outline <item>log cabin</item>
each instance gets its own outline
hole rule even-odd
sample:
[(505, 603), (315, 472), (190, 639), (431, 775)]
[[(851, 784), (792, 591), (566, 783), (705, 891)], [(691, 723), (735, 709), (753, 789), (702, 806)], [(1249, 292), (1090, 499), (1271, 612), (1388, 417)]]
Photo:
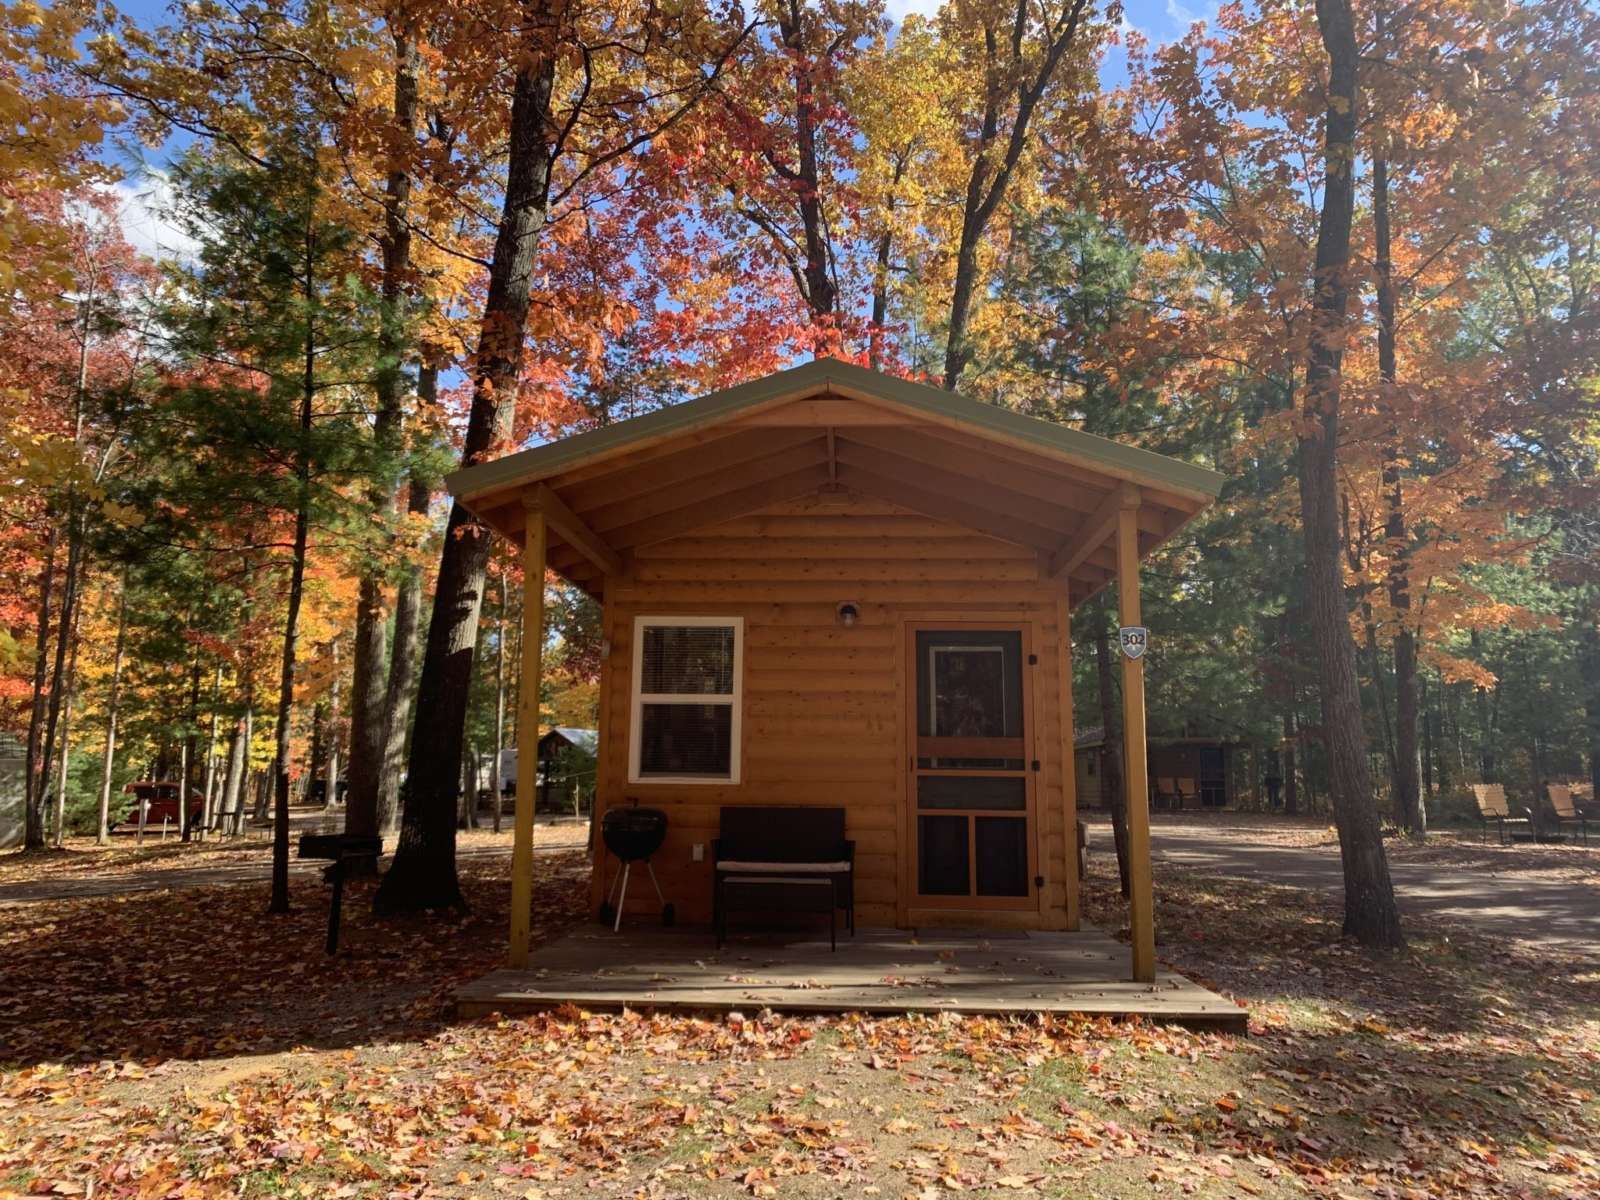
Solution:
[[(595, 815), (632, 801), (665, 810), (670, 830), (653, 866), (682, 920), (710, 919), (712, 870), (709, 851), (723, 805), (842, 805), (856, 850), (856, 912), (865, 925), (1077, 929), (1079, 920), (1070, 622), (1075, 606), (1113, 584), (1129, 645), (1121, 658), (1127, 738), (1142, 749), (1144, 698), (1138, 563), (1216, 497), (1223, 477), (1208, 469), (841, 361), (827, 359), (457, 471), (446, 480), (452, 495), (489, 527), (521, 544), (526, 580), (519, 755), (532, 761), (537, 737), (544, 572), (557, 572), (604, 607)], [(1145, 753), (1136, 752), (1126, 781), (1134, 862), (1130, 920), (1134, 978), (1155, 976)], [(532, 887), (533, 772), (517, 774), (510, 965), (527, 965)], [(591, 902), (599, 909), (606, 871), (597, 849)]]

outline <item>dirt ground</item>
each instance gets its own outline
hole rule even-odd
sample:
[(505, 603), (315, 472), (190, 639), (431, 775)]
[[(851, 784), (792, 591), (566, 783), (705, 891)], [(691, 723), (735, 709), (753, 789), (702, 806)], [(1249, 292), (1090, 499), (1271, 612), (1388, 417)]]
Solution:
[[(268, 918), (260, 882), (77, 896), (0, 908), (0, 1196), (257, 1197), (834, 1197), (1055, 1196), (1600, 1197), (1600, 970), (1591, 959), (1454, 928), (1422, 930), (1403, 953), (1376, 959), (1339, 939), (1336, 902), (1324, 893), (1183, 871), (1158, 877), (1159, 954), (1166, 962), (1251, 1005), (1249, 1038), (1083, 1020), (834, 1017), (593, 1015), (570, 1010), (528, 1019), (455, 1022), (447, 1004), (453, 986), (500, 961), (509, 895), (506, 857), (498, 853), (462, 856), (470, 913), (378, 924), (353, 889), (344, 949), (331, 961), (319, 951), (325, 898), (313, 878), (296, 876), (294, 913)], [(584, 918), (581, 854), (542, 853), (534, 923), (540, 940)], [(1089, 917), (1114, 930), (1124, 918), (1105, 854), (1096, 854), (1085, 901)]]

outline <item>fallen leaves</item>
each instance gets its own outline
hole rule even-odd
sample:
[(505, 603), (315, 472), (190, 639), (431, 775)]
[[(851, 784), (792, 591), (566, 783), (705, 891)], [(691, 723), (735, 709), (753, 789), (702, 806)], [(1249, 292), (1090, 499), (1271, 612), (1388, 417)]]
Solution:
[[(506, 899), (503, 864), (483, 862), (468, 873), (474, 916), (375, 926), (353, 894), (347, 951), (330, 964), (318, 952), (322, 908), (308, 887), (287, 922), (265, 918), (256, 888), (220, 888), (63, 902), (7, 925), (3, 939), (8, 988), (0, 1000), (0, 1194), (128, 1198), (293, 1196), (300, 1200), (504, 1198), (845, 1195), (947, 1198), (956, 1193), (1380, 1197), (1569, 1197), (1596, 1194), (1600, 1047), (1593, 1006), (1580, 1004), (1582, 973), (1517, 950), (1475, 961), (1470, 937), (1377, 963), (1337, 943), (1318, 898), (1197, 877), (1163, 881), (1164, 950), (1253, 1004), (1250, 1040), (1088, 1019), (835, 1016), (592, 1014), (570, 1007), (524, 1019), (452, 1024), (445, 1007), (453, 985), (499, 961)], [(547, 929), (582, 918), (582, 863), (544, 859), (535, 911)], [(1094, 879), (1090, 908), (1112, 906), (1106, 878)]]

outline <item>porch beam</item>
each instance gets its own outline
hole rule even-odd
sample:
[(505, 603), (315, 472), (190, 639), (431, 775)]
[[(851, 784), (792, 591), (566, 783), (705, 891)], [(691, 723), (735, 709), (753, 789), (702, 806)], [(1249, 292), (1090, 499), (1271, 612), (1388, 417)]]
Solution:
[(1112, 489), (1074, 535), (1057, 548), (1047, 564), (1047, 574), (1052, 579), (1068, 578), (1075, 570), (1089, 560), (1118, 530), (1122, 512), (1131, 507), (1137, 524), (1140, 493), (1136, 485), (1120, 484)]
[(610, 531), (611, 539), (625, 550), (665, 540), (751, 513), (769, 505), (791, 499), (819, 489), (829, 482), (826, 463), (820, 462), (748, 485), (697, 503), (688, 504)]
[[(985, 506), (974, 504), (962, 498), (960, 492), (940, 491), (889, 478), (855, 464), (847, 453), (841, 453), (837, 479), (846, 487), (897, 504), (926, 516), (960, 525), (1005, 542), (1038, 551), (1059, 535), (1020, 518), (1002, 516)], [(841, 451), (848, 451), (848, 446), (840, 446)]]
[[(1132, 977), (1135, 982), (1152, 983), (1155, 977), (1153, 895), (1148, 798), (1148, 766), (1144, 692), (1143, 657), (1131, 658), (1123, 651), (1119, 640), (1122, 674), (1125, 782), (1130, 894), (1129, 902), (1132, 955)], [(1141, 615), (1137, 497), (1119, 509), (1117, 517), (1118, 601), (1120, 624), (1124, 627), (1141, 625)]]
[(1062, 746), (1062, 804), (1065, 826), (1065, 906), (1067, 927), (1071, 932), (1080, 930), (1080, 883), (1077, 838), (1078, 809), (1073, 686), (1073, 658), (1069, 606), (1066, 597), (1058, 599), (1058, 622), (1060, 646), (1059, 682), (1060, 692), (1059, 702)]
[(514, 969), (528, 966), (533, 888), (533, 842), (536, 768), (538, 753), (543, 627), (544, 588), (547, 548), (546, 513), (537, 506), (527, 511), (523, 539), (523, 603), (517, 743), (518, 762), (513, 830), (512, 892), (508, 965)]
[(631, 500), (597, 506), (587, 512), (588, 522), (616, 545), (625, 546), (619, 531), (637, 524), (647, 522), (666, 512), (701, 505), (714, 505), (718, 499), (792, 472), (814, 466), (826, 470), (826, 449), (824, 436), (818, 430), (804, 441), (759, 458), (705, 473)]
[(707, 475), (719, 475), (752, 460), (768, 458), (784, 450), (795, 448), (816, 437), (816, 430), (806, 429), (735, 430), (714, 443), (701, 443), (636, 464), (629, 460), (619, 471), (569, 484), (564, 476), (553, 482), (576, 511), (590, 513), (599, 508), (669, 490)]
[(620, 574), (622, 570), (621, 559), (615, 550), (598, 534), (587, 525), (548, 485), (540, 483), (524, 494), (524, 505), (531, 510), (537, 509), (543, 515), (549, 530), (553, 530), (566, 544), (606, 575)]
[(858, 440), (846, 432), (836, 451), (841, 464), (858, 468), (911, 488), (959, 499), (970, 508), (985, 510), (994, 520), (1003, 524), (1015, 521), (1024, 522), (1045, 533), (1045, 546), (1053, 546), (1078, 523), (1077, 513), (1061, 504), (1041, 501), (997, 483), (975, 488), (972, 475), (936, 467), (895, 450), (883, 449)]

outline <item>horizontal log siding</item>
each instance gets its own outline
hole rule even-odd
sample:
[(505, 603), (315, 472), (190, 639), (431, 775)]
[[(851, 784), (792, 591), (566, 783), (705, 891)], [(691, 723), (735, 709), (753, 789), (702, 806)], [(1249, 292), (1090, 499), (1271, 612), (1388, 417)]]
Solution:
[[(1022, 914), (1022, 924), (1062, 927), (1064, 908), (1057, 609), (1059, 586), (1042, 580), (1035, 553), (873, 499), (819, 494), (635, 551), (629, 573), (607, 582), (605, 628), (612, 649), (601, 687), (603, 742), (598, 778), (599, 808), (637, 798), (670, 814), (670, 837), (653, 863), (662, 886), (685, 922), (710, 919), (711, 849), (722, 804), (816, 804), (848, 807), (848, 831), (857, 843), (857, 920), (864, 925), (1018, 923), (1018, 914), (906, 911), (902, 893), (911, 857), (903, 851), (906, 760), (903, 642), (906, 621), (1003, 619), (1031, 622), (1035, 725), (1032, 754), (1042, 759), (1036, 797), (1042, 822), (1043, 912)], [(735, 786), (627, 783), (633, 626), (636, 616), (674, 613), (745, 618), (742, 783)], [(630, 888), (629, 914), (648, 918), (656, 900), (648, 885)], [(860, 606), (860, 623), (847, 630), (836, 621), (836, 605), (846, 599)], [(693, 844), (705, 845), (706, 861), (692, 861)], [(604, 872), (596, 872), (593, 897), (598, 905)]]

